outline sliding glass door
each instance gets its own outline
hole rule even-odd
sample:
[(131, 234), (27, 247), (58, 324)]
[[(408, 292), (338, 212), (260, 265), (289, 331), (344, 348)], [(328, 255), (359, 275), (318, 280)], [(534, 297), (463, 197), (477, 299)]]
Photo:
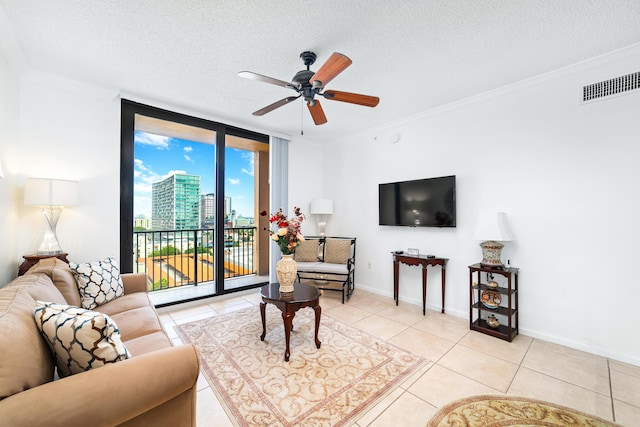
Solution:
[(122, 100), (121, 232), (121, 266), (123, 271), (142, 272), (148, 274), (150, 291), (156, 304), (166, 304), (253, 287), (268, 281), (268, 235), (256, 232), (261, 210), (268, 210), (268, 165), (269, 147), (267, 137), (221, 124)]

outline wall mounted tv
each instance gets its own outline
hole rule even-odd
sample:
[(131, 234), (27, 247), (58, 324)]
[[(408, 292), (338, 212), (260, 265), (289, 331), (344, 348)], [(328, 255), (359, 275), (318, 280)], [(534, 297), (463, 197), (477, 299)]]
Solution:
[(455, 176), (447, 176), (434, 178), (388, 183), (379, 184), (379, 225), (423, 227), (456, 227), (456, 193)]

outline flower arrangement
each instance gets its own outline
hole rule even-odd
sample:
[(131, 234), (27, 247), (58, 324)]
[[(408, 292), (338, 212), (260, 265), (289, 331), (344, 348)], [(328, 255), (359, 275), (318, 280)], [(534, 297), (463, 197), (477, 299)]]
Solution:
[[(304, 219), (304, 216), (301, 212), (300, 208), (294, 206), (294, 216), (290, 219), (283, 213), (283, 209), (281, 208), (274, 214), (270, 216), (269, 221), (271, 224), (275, 224), (275, 230), (271, 229), (269, 230), (271, 238), (279, 245), (282, 255), (290, 255), (294, 253), (299, 242), (305, 240), (301, 232), (301, 223)], [(268, 213), (264, 211), (260, 214), (265, 217)]]

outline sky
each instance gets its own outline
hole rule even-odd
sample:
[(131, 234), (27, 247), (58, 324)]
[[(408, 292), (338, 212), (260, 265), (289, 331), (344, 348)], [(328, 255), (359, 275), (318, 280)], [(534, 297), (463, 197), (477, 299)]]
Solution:
[[(152, 183), (158, 182), (175, 173), (182, 173), (201, 176), (201, 193), (215, 193), (215, 149), (214, 145), (174, 138), (136, 131), (134, 139), (134, 216), (144, 215), (150, 217), (151, 213)], [(252, 152), (231, 148), (226, 148), (225, 155), (225, 195), (232, 197), (232, 207), (238, 216), (253, 217), (254, 194), (254, 156)]]

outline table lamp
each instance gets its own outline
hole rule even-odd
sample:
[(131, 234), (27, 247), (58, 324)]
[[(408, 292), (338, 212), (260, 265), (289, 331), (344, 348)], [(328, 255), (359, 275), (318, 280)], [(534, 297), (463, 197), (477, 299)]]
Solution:
[(37, 255), (55, 255), (63, 253), (58, 241), (56, 234), (56, 228), (59, 217), (64, 207), (78, 205), (78, 183), (74, 181), (51, 179), (28, 178), (25, 183), (24, 205), (40, 206), (46, 225), (45, 233)]
[(478, 219), (473, 239), (483, 241), (480, 245), (483, 255), (483, 259), (480, 264), (484, 267), (495, 268), (500, 268), (505, 267), (501, 261), (501, 251), (504, 245), (500, 241), (513, 241), (513, 237), (507, 221), (506, 213), (501, 212), (495, 213), (481, 213)]
[(310, 206), (310, 214), (316, 216), (318, 229), (318, 234), (321, 236), (325, 236), (325, 229), (328, 218), (328, 214), (329, 215), (333, 214), (333, 204), (332, 200), (328, 199), (312, 199)]

